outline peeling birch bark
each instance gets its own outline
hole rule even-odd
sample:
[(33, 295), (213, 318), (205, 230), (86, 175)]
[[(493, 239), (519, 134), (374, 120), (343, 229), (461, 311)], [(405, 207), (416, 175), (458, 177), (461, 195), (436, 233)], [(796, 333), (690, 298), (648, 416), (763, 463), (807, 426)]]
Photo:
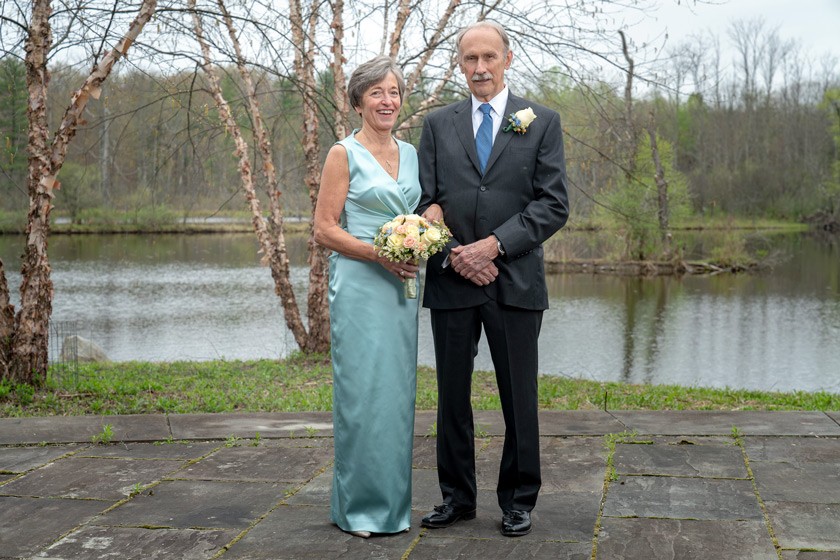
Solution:
[(46, 381), (48, 361), (49, 323), (52, 309), (53, 287), (47, 249), (50, 226), (49, 217), (55, 190), (60, 187), (57, 176), (65, 160), (68, 144), (75, 135), (80, 118), (89, 100), (99, 97), (102, 85), (119, 59), (123, 56), (155, 12), (156, 0), (145, 0), (124, 37), (93, 69), (83, 84), (74, 94), (51, 144), (46, 111), (49, 77), (47, 59), (52, 43), (52, 32), (49, 21), (51, 10), (50, 0), (34, 0), (32, 7), (32, 15), (25, 48), (26, 52), (25, 63), (27, 72), (29, 135), (28, 141), (29, 161), (28, 185), (30, 201), (26, 232), (26, 243), (22, 266), (21, 301), (13, 326), (5, 376), (12, 381), (40, 385)]

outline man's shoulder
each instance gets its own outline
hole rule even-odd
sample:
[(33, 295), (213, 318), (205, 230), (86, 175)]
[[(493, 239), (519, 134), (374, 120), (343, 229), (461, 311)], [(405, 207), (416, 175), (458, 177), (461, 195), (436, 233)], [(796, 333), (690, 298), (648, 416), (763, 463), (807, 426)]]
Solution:
[(542, 115), (559, 114), (556, 110), (543, 105), (526, 98), (517, 96), (511, 93), (508, 100), (509, 105), (513, 105), (520, 108), (532, 108), (535, 114)]
[(469, 109), (471, 99), (467, 98), (441, 106), (429, 112), (426, 118), (431, 120), (448, 118), (455, 114), (465, 109)]

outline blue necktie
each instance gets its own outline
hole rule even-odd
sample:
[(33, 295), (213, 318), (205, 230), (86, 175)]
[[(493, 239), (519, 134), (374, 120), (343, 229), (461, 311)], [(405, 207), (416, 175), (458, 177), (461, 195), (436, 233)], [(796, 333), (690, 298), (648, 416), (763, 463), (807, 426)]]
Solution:
[(488, 103), (484, 103), (479, 107), (483, 115), (483, 120), (477, 131), (476, 138), (476, 146), (481, 172), (484, 172), (492, 147), (492, 138), (493, 124), (491, 114), (492, 106)]

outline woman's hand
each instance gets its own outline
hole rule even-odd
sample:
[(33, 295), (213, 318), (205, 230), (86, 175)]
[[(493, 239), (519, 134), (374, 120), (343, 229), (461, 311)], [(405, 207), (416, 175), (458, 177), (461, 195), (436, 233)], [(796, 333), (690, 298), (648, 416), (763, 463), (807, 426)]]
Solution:
[(422, 215), (426, 220), (433, 222), (439, 222), (443, 221), (443, 212), (441, 206), (436, 203), (431, 204)]
[(378, 257), (378, 262), (387, 270), (399, 279), (403, 280), (416, 277), (416, 276), (419, 271), (419, 265), (409, 262), (393, 262), (383, 257)]

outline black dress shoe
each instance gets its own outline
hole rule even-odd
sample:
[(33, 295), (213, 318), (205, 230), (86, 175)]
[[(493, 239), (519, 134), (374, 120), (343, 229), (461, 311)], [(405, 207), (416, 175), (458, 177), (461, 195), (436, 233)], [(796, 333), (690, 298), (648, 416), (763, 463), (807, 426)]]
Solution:
[(501, 534), (509, 537), (513, 537), (526, 535), (531, 532), (532, 526), (529, 512), (520, 510), (503, 510), (503, 516)]
[(435, 507), (433, 512), (425, 516), (422, 520), (421, 525), (428, 528), (446, 528), (461, 520), (470, 520), (476, 518), (476, 509), (460, 509), (448, 504), (444, 504)]

